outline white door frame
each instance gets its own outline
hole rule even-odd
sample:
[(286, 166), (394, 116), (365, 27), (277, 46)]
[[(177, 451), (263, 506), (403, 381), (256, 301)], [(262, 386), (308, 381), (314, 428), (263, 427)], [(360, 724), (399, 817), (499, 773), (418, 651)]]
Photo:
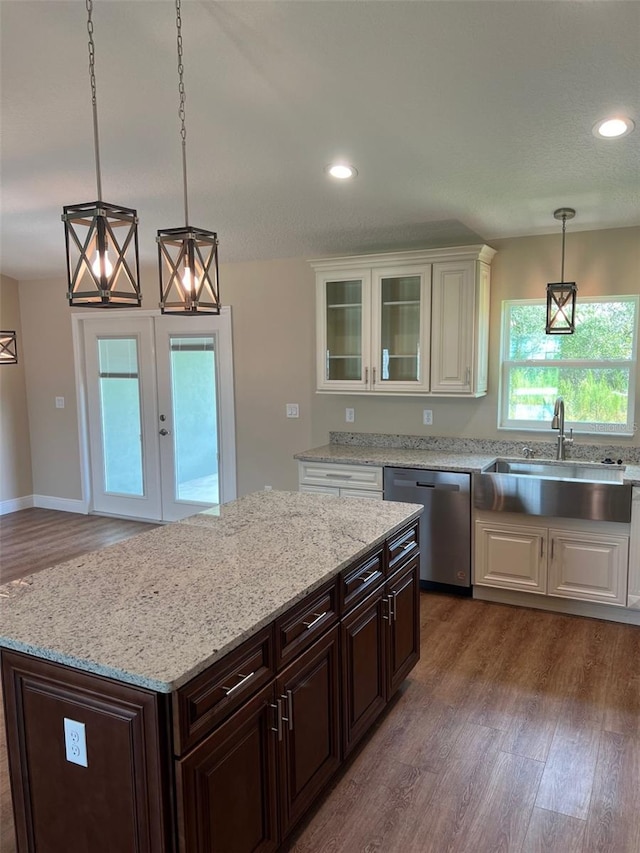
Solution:
[[(219, 315), (208, 315), (216, 322), (219, 345), (219, 404), (220, 446), (225, 458), (220, 463), (220, 501), (225, 503), (237, 497), (235, 416), (231, 307), (223, 306)], [(93, 509), (91, 477), (87, 395), (87, 381), (85, 370), (83, 320), (104, 319), (108, 309), (92, 311), (77, 310), (71, 314), (77, 407), (82, 503), (82, 511), (89, 514)], [(125, 318), (162, 317), (160, 309), (113, 309), (109, 314), (115, 313), (114, 320), (119, 316)]]

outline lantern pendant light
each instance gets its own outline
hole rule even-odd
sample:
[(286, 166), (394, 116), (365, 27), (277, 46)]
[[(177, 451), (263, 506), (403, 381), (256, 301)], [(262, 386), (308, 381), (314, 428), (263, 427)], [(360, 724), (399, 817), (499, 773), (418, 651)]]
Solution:
[(176, 0), (177, 54), (178, 58), (180, 135), (182, 148), (183, 189), (185, 222), (184, 227), (158, 230), (157, 235), (160, 284), (160, 308), (162, 313), (187, 315), (220, 314), (218, 271), (218, 240), (215, 232), (194, 227), (189, 224), (187, 179), (185, 101), (181, 8), (181, 0)]
[(572, 334), (575, 332), (575, 315), (577, 287), (575, 282), (564, 282), (565, 236), (566, 220), (575, 218), (576, 210), (569, 208), (560, 208), (553, 212), (555, 218), (562, 221), (562, 250), (561, 283), (547, 283), (546, 335)]
[(17, 357), (17, 343), (16, 330), (10, 331), (0, 331), (0, 364), (16, 364), (18, 360)]
[(93, 0), (86, 0), (90, 82), (92, 98), (94, 145), (97, 191), (97, 201), (65, 206), (62, 217), (65, 233), (68, 285), (67, 298), (71, 306), (103, 307), (107, 308), (141, 306), (141, 293), (139, 280), (138, 221), (136, 210), (102, 201), (95, 71), (95, 48), (93, 36)]

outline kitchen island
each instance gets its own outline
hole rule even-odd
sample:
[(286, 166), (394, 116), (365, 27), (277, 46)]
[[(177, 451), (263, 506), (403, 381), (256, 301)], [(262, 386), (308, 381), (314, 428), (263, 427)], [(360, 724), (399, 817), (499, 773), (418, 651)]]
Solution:
[(422, 508), (411, 504), (381, 504), (294, 493), (263, 492), (87, 555), (0, 588), (2, 607), (2, 665), (11, 777), (19, 851), (214, 851), (275, 850), (312, 804), (419, 658), (417, 520)]

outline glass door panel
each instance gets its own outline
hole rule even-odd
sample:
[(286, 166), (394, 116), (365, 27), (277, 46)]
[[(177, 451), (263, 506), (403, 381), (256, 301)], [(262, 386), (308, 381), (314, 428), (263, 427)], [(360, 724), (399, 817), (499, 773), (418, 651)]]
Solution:
[(421, 382), (421, 352), (422, 278), (419, 274), (410, 276), (384, 277), (380, 279), (380, 319), (381, 317), (379, 364), (381, 382)]
[(362, 377), (362, 351), (363, 347), (362, 332), (362, 321), (363, 305), (361, 280), (326, 281), (325, 297), (326, 311), (326, 379), (341, 381), (360, 381)]
[(175, 501), (216, 504), (220, 501), (218, 470), (218, 430), (216, 376), (216, 356), (213, 336), (169, 336), (174, 465), (173, 480)]
[(140, 380), (138, 357), (138, 343), (136, 337), (126, 338), (97, 338), (100, 415), (100, 424), (102, 436), (104, 489), (106, 493), (133, 496), (144, 496), (141, 420)]

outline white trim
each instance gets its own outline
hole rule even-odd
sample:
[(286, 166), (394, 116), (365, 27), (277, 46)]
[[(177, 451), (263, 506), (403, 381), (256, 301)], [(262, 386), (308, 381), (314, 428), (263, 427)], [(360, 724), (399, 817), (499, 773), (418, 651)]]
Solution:
[(18, 498), (5, 500), (0, 502), (0, 516), (12, 513), (24, 509), (34, 507), (34, 495), (29, 495)]
[(475, 585), (473, 589), (473, 598), (480, 600), (526, 607), (553, 612), (587, 617), (628, 624), (640, 625), (640, 612), (619, 606), (566, 599), (552, 598), (517, 590), (507, 590)]
[(51, 496), (41, 495), (33, 495), (33, 507), (43, 508), (87, 515), (89, 511), (86, 502), (81, 500), (68, 499)]
[(366, 266), (367, 268), (391, 266), (413, 262), (419, 264), (446, 261), (480, 260), (490, 263), (496, 253), (494, 249), (484, 244), (476, 244), (466, 246), (419, 250), (413, 250), (400, 252), (317, 259), (307, 261), (315, 271), (328, 271), (336, 269), (342, 270)]

